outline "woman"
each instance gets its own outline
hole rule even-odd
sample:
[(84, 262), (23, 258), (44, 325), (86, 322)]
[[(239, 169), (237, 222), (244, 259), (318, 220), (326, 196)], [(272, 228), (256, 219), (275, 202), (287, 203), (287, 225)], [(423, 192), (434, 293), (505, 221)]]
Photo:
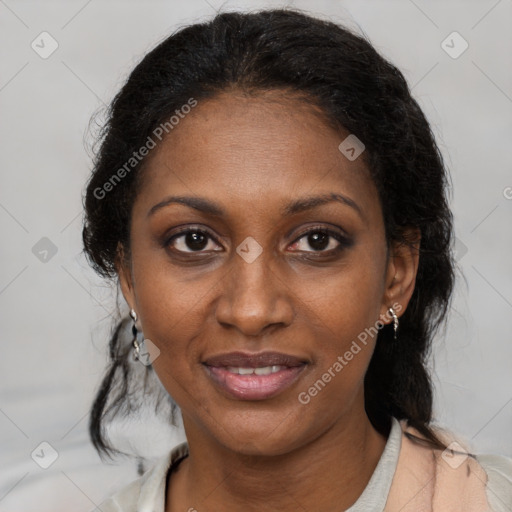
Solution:
[[(425, 363), (433, 336), (449, 306), (455, 270), (451, 255), (452, 217), (446, 199), (447, 175), (428, 123), (399, 71), (362, 38), (341, 27), (291, 10), (270, 10), (252, 14), (223, 13), (208, 23), (189, 26), (174, 34), (145, 56), (113, 101), (85, 199), (84, 248), (92, 265), (101, 275), (118, 281), (130, 312), (115, 330), (110, 346), (111, 363), (93, 407), (90, 424), (92, 440), (100, 454), (114, 453), (102, 430), (107, 417), (135, 408), (132, 390), (155, 375), (181, 412), (187, 441), (164, 454), (160, 462), (101, 506), (102, 512), (148, 510), (157, 512), (237, 510), (380, 511), (503, 511), (512, 509), (512, 460), (498, 456), (474, 456), (448, 434), (432, 427), (432, 387)], [(132, 321), (132, 344), (123, 343), (123, 326)], [(134, 376), (135, 358), (143, 363), (145, 376)]]

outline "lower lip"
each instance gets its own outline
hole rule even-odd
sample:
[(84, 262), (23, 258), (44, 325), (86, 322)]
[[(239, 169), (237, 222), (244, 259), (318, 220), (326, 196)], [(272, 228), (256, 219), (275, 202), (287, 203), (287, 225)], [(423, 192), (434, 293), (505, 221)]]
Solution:
[(209, 366), (205, 365), (208, 374), (217, 385), (231, 396), (241, 400), (261, 400), (273, 397), (280, 393), (292, 385), (299, 375), (304, 370), (305, 365), (283, 369), (277, 372), (266, 375), (258, 375), (254, 374), (246, 375), (242, 375), (229, 372), (226, 368)]

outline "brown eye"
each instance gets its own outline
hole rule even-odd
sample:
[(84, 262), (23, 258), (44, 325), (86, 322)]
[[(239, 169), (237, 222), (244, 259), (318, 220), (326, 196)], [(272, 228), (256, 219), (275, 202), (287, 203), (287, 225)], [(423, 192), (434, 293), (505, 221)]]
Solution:
[[(324, 228), (314, 228), (301, 235), (292, 245), (293, 248), (306, 252), (325, 252), (327, 253), (336, 251), (351, 245), (351, 241), (341, 234), (332, 230)], [(314, 250), (308, 250), (308, 247)]]
[(177, 234), (173, 235), (166, 243), (166, 245), (171, 247), (178, 252), (190, 253), (201, 252), (207, 250), (217, 250), (214, 248), (219, 246), (215, 243), (209, 243), (213, 241), (213, 237), (207, 232), (203, 230), (187, 228), (182, 230)]

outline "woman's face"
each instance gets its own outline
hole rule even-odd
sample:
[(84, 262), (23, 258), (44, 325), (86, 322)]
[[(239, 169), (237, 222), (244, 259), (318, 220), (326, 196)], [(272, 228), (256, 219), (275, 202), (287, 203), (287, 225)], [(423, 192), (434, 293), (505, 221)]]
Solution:
[[(130, 265), (120, 268), (121, 285), (129, 305), (137, 311), (145, 338), (155, 344), (161, 352), (152, 364), (164, 386), (181, 408), (188, 439), (194, 435), (212, 439), (237, 452), (279, 454), (306, 444), (333, 428), (341, 428), (346, 418), (364, 415), (363, 379), (374, 348), (374, 328), (379, 317), (389, 324), (386, 310), (397, 301), (404, 309), (413, 289), (416, 264), (414, 257), (387, 254), (383, 220), (378, 195), (363, 161), (363, 155), (351, 161), (337, 148), (348, 134), (337, 133), (307, 104), (275, 92), (249, 97), (227, 92), (210, 100), (200, 101), (148, 158), (143, 181), (132, 210)], [(249, 356), (249, 360), (232, 358), (234, 352)], [(267, 352), (280, 353), (274, 358), (264, 359)], [(250, 357), (263, 354), (261, 360)]]

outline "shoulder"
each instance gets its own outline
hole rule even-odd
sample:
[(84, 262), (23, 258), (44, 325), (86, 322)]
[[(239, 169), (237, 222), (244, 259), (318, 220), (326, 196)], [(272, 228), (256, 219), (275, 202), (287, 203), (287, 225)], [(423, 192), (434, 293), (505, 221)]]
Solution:
[[(461, 435), (457, 435), (447, 429), (438, 426), (433, 428), (438, 436), (447, 446), (446, 450), (432, 449), (435, 456), (438, 476), (452, 484), (451, 488), (454, 489), (453, 484), (457, 482), (457, 487), (470, 494), (476, 487), (480, 487), (485, 494), (487, 501), (493, 512), (510, 512), (512, 501), (512, 459), (506, 456), (490, 454), (475, 454), (470, 448), (470, 442)], [(415, 429), (408, 427), (406, 421), (400, 421), (403, 431), (413, 432), (416, 437), (423, 437)], [(470, 475), (473, 481), (468, 487), (471, 480)]]
[(449, 449), (454, 447), (461, 450), (471, 457), (476, 463), (481, 468), (485, 482), (485, 491), (488, 502), (494, 512), (510, 512), (512, 503), (512, 458), (503, 455), (471, 453), (469, 446), (469, 440), (460, 437), (457, 440), (453, 432), (443, 429), (438, 429), (447, 444)]
[(178, 463), (182, 458), (188, 455), (188, 443), (184, 442), (175, 447), (167, 454), (163, 457), (157, 460), (154, 465), (139, 478), (130, 483), (106, 500), (97, 508), (103, 512), (136, 512), (141, 509), (153, 510), (155, 512), (164, 512), (164, 508), (167, 476), (169, 470), (173, 465)]
[(136, 508), (141, 486), (141, 479), (137, 479), (103, 502), (103, 503), (97, 508), (103, 512), (136, 512)]
[(475, 457), (486, 473), (488, 478), (487, 485), (487, 497), (493, 511), (498, 512), (509, 512), (512, 504), (512, 458), (499, 455), (483, 454)]

